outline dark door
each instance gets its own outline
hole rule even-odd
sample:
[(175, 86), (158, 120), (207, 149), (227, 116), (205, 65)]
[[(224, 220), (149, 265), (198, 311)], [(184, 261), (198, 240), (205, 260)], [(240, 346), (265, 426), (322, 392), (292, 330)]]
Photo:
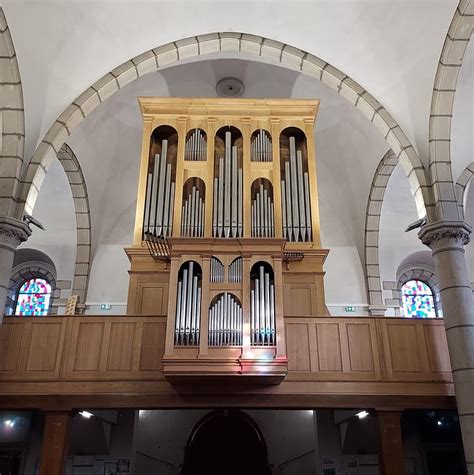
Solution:
[(204, 417), (195, 427), (190, 435), (186, 448), (182, 475), (266, 475), (271, 473), (268, 466), (266, 446), (262, 435), (256, 423), (246, 414), (240, 411), (213, 411)]

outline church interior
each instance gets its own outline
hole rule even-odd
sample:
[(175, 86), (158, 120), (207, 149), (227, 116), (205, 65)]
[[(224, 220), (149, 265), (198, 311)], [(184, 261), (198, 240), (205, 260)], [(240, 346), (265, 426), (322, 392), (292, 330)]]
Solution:
[(4, 310), (0, 323), (0, 475), (197, 475), (201, 474), (364, 475), (474, 475), (474, 250), (470, 239), (474, 218), (474, 60), (474, 0), (378, 0), (214, 1), (2, 0), (0, 8), (0, 305)]

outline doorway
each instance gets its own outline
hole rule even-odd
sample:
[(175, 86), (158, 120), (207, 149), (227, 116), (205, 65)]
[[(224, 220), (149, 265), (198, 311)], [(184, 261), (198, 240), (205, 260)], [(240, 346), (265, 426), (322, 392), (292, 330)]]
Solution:
[(211, 412), (202, 418), (195, 426), (191, 432), (185, 450), (184, 464), (181, 475), (220, 475), (224, 473), (228, 475), (266, 475), (271, 473), (268, 463), (267, 450), (265, 442), (259, 427), (251, 417), (242, 411), (234, 410), (217, 410)]

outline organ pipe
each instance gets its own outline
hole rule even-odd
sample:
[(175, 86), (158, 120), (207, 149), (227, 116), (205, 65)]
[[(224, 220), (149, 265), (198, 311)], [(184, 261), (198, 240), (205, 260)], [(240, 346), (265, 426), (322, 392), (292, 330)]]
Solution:
[(290, 241), (312, 241), (309, 181), (308, 173), (303, 170), (303, 159), (301, 150), (296, 150), (296, 144), (295, 137), (289, 137), (289, 146), (290, 158), (284, 162), (284, 178), (281, 182), (282, 200), (282, 212), (283, 236)]
[(205, 202), (200, 190), (193, 184), (191, 191), (183, 201), (181, 223), (181, 236), (190, 237), (202, 237), (204, 233)]
[(187, 137), (185, 145), (185, 161), (205, 161), (207, 157), (207, 143), (204, 132), (197, 128)]
[(213, 224), (213, 233), (215, 237), (241, 237), (243, 229), (242, 208), (242, 168), (238, 168), (238, 151), (237, 146), (231, 146), (231, 131), (225, 133), (225, 152), (224, 157), (219, 158), (218, 165), (218, 176), (214, 178), (214, 201)]
[(152, 172), (148, 173), (147, 187), (145, 203), (144, 228), (144, 233), (165, 238), (171, 236), (172, 232), (175, 183), (172, 177), (172, 164), (167, 162), (168, 148), (168, 140), (164, 139), (161, 144), (161, 154), (156, 154), (154, 160), (154, 164)]
[(213, 282), (224, 282), (224, 266), (221, 261), (217, 258), (215, 257), (211, 257), (210, 266), (211, 264), (210, 281)]
[(243, 261), (241, 257), (238, 257), (232, 261), (229, 267), (229, 270), (228, 281), (234, 283), (238, 283), (242, 282)]
[(251, 147), (251, 160), (259, 162), (268, 162), (272, 161), (272, 146), (271, 139), (267, 131), (260, 128), (256, 135), (252, 136)]
[(240, 304), (232, 294), (225, 292), (218, 297), (214, 302), (209, 309), (209, 335), (208, 340), (209, 346), (227, 346), (242, 345), (242, 324), (243, 320), (242, 313), (242, 308)]
[(262, 184), (260, 184), (258, 190), (255, 194), (255, 196), (251, 203), (251, 233), (252, 237), (274, 237), (274, 210), (273, 201), (269, 194), (269, 190)]
[(178, 279), (175, 327), (175, 344), (185, 346), (199, 344), (200, 319), (201, 303), (200, 270), (192, 260), (184, 265), (184, 268)]
[(276, 345), (275, 326), (275, 297), (274, 284), (270, 282), (273, 276), (270, 272), (266, 271), (264, 266), (260, 265), (258, 269), (258, 274), (253, 280), (253, 288), (250, 293), (251, 344), (256, 346), (260, 345)]

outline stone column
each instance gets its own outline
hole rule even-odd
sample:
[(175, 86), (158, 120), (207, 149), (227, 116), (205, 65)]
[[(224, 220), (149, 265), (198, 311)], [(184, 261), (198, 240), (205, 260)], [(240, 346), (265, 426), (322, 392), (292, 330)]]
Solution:
[(27, 240), (31, 234), (31, 230), (25, 222), (7, 217), (0, 217), (0, 324), (3, 318), (13, 262), (16, 249), (19, 244)]
[(69, 447), (69, 441), (71, 432), (72, 418), (73, 412), (46, 412), (42, 447), (41, 451), (40, 470), (40, 475), (63, 475)]
[(379, 434), (379, 464), (382, 475), (405, 475), (403, 445), (401, 429), (401, 412), (389, 411), (377, 411), (377, 419)]
[(469, 242), (470, 226), (462, 222), (436, 222), (423, 227), (419, 233), (419, 237), (424, 244), (431, 248), (439, 281), (440, 294), (449, 351), (466, 460), (469, 475), (474, 474), (474, 311), (472, 293), (464, 253), (464, 246)]

